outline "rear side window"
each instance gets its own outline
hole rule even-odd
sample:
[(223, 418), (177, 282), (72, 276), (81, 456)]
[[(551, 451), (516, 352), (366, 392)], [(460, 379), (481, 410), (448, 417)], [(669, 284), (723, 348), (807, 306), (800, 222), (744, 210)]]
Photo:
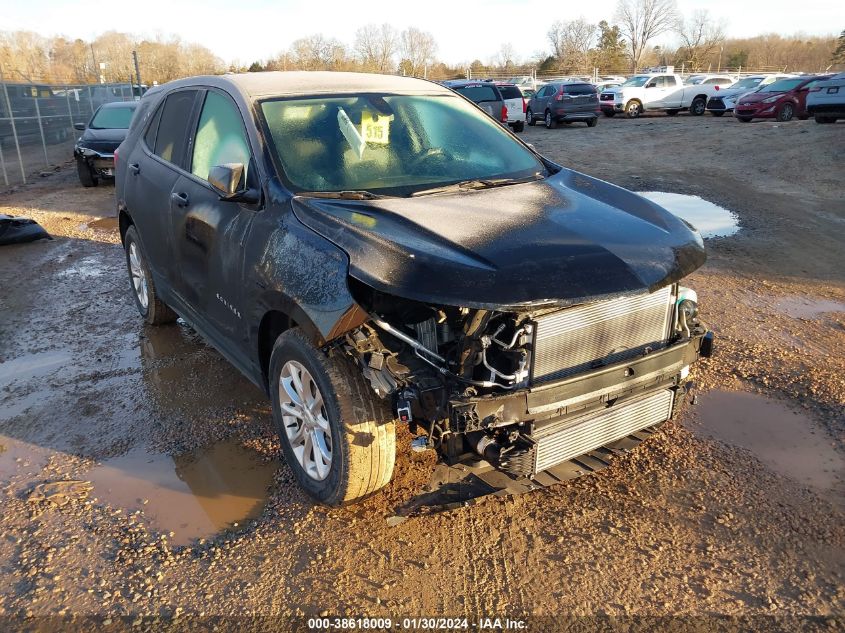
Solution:
[(673, 87), (677, 85), (676, 78), (673, 76), (664, 76), (663, 79), (664, 83), (664, 87)]
[(499, 101), (500, 99), (499, 95), (493, 87), (485, 85), (486, 86), (475, 86), (459, 87), (455, 90), (471, 100), (477, 103)]
[(521, 99), (523, 95), (517, 86), (499, 86), (499, 90), (501, 93), (504, 99)]
[(595, 87), (589, 84), (571, 84), (569, 85), (565, 85), (565, 92), (572, 95), (589, 94), (595, 93), (596, 91)]
[(207, 180), (210, 167), (228, 163), (242, 163), (248, 169), (250, 151), (241, 116), (234, 103), (227, 97), (215, 91), (209, 91), (205, 99), (194, 142), (191, 170), (194, 175)]
[(144, 141), (148, 148), (152, 150), (155, 146), (155, 140), (161, 117), (163, 108), (159, 107), (152, 119), (144, 135)]
[(188, 136), (188, 128), (197, 90), (187, 90), (173, 93), (167, 97), (161, 111), (160, 118), (154, 144), (154, 153), (163, 159), (178, 165), (182, 164)]

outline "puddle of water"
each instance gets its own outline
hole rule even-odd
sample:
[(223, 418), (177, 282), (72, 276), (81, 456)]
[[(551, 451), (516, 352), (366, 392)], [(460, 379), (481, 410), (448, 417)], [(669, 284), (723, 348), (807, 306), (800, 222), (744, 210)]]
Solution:
[(814, 319), (825, 313), (834, 312), (845, 312), (845, 303), (829, 300), (797, 296), (798, 297), (789, 297), (778, 300), (775, 304), (775, 308), (779, 311), (791, 317), (801, 319)]
[(119, 226), (117, 217), (106, 217), (89, 222), (87, 226), (92, 229), (106, 231), (118, 230)]
[(196, 453), (173, 457), (137, 449), (119, 457), (108, 460), (90, 471), (86, 477), (95, 485), (93, 495), (101, 501), (130, 510), (143, 509), (144, 513), (159, 530), (175, 533), (170, 542), (176, 544), (188, 544), (192, 539), (206, 537), (256, 516), (262, 511), (277, 466), (275, 462), (263, 463), (256, 453), (233, 440), (228, 440)]
[(729, 211), (697, 196), (663, 192), (655, 192), (645, 191), (638, 194), (656, 203), (675, 215), (687, 221), (696, 227), (704, 238), (729, 236), (735, 234), (739, 229), (737, 216)]
[(740, 392), (715, 391), (703, 395), (697, 408), (697, 419), (701, 424), (705, 435), (749, 450), (762, 462), (775, 471), (809, 486), (828, 491), (837, 489), (838, 502), (842, 502), (842, 483), (845, 476), (845, 459), (832, 445), (833, 441), (826, 431), (804, 415), (793, 411), (783, 404), (756, 394)]
[(0, 388), (12, 383), (17, 380), (25, 380), (46, 375), (55, 369), (71, 360), (71, 355), (59, 352), (42, 352), (22, 356), (0, 363)]
[(4, 435), (0, 435), (0, 481), (7, 482), (17, 475), (32, 476), (41, 471), (48, 461), (48, 450), (42, 447)]

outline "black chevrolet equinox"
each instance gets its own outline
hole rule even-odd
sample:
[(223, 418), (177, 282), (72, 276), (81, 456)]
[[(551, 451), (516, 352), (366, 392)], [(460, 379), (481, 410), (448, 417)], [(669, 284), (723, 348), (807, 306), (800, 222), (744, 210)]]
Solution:
[(438, 450), (445, 464), (465, 463), (507, 481), (546, 484), (586, 471), (674, 415), (685, 398), (689, 365), (712, 349), (712, 336), (698, 317), (697, 294), (677, 283), (706, 260), (701, 236), (693, 227), (641, 196), (546, 160), (462, 96), (430, 81), (391, 76), (316, 72), (269, 72), (183, 79), (149, 90), (140, 102), (127, 137), (115, 154), (117, 207), (133, 296), (145, 322), (162, 325), (181, 316), (272, 399), (272, 410), (286, 460), (302, 487), (322, 503), (338, 504), (362, 498), (389, 483), (394, 467), (397, 425), (408, 425), (418, 448)]

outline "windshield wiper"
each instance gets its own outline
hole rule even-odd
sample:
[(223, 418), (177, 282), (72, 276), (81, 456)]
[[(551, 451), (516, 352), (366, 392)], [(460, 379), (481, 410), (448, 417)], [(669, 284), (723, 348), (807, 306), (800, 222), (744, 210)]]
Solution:
[(472, 191), (528, 182), (542, 179), (541, 174), (537, 174), (527, 178), (516, 179), (510, 178), (486, 179), (470, 179), (438, 187), (416, 191), (410, 194), (411, 197), (459, 191)]
[(345, 191), (312, 191), (298, 192), (297, 195), (301, 196), (333, 199), (356, 200), (371, 200), (387, 198), (392, 196), (383, 195), (364, 190), (349, 190)]

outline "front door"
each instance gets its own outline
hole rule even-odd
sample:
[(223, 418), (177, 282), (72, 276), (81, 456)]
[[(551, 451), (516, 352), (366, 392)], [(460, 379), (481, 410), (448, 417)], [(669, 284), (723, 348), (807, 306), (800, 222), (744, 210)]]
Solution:
[(190, 148), (186, 168), (172, 188), (170, 212), (172, 232), (181, 280), (180, 292), (191, 305), (199, 311), (204, 320), (227, 339), (240, 341), (245, 335), (242, 304), (243, 242), (255, 211), (238, 203), (220, 199), (220, 193), (211, 186), (207, 180), (210, 169), (216, 165), (239, 163), (244, 165), (244, 182), (253, 182), (256, 176), (242, 117), (233, 100), (222, 91), (208, 90), (205, 94), (193, 142)]

